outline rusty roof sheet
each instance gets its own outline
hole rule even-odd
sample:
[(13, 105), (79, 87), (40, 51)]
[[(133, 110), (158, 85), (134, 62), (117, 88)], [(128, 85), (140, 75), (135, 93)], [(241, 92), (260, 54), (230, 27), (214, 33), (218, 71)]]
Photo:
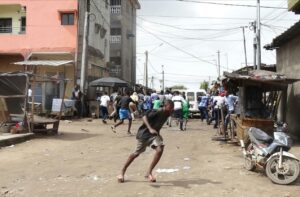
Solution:
[(277, 83), (282, 85), (285, 84), (290, 84), (300, 80), (298, 79), (294, 79), (288, 78), (284, 75), (279, 73), (263, 70), (252, 70), (254, 71), (250, 71), (248, 75), (245, 75), (232, 72), (234, 73), (232, 73), (224, 72), (225, 79), (230, 79), (240, 81), (250, 81), (262, 83), (264, 82), (268, 83), (272, 83), (276, 84)]

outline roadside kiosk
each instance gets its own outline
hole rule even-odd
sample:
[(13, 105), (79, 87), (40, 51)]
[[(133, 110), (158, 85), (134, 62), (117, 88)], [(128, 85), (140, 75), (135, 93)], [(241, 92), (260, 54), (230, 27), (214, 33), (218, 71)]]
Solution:
[(248, 134), (247, 132), (250, 127), (256, 127), (271, 135), (273, 134), (274, 121), (285, 121), (285, 117), (288, 85), (299, 80), (296, 79), (288, 79), (285, 75), (274, 72), (262, 70), (255, 70), (251, 71), (247, 74), (232, 73), (224, 72), (223, 84), (227, 87), (229, 92), (238, 92), (239, 100), (237, 105), (235, 114), (230, 114), (230, 127), (227, 134), (228, 134), (227, 138), (232, 141), (239, 143), (240, 140), (248, 141)]

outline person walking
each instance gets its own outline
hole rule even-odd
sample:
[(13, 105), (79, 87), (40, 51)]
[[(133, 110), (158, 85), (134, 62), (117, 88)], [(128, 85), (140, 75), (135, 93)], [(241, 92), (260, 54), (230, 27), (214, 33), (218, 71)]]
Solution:
[(74, 100), (75, 100), (75, 105), (74, 105), (76, 110), (75, 115), (77, 118), (82, 117), (82, 103), (81, 99), (82, 97), (82, 93), (80, 89), (80, 86), (79, 85), (75, 85), (75, 86), (72, 92), (72, 96), (71, 99)]
[(189, 118), (189, 111), (190, 105), (188, 100), (186, 99), (185, 98), (182, 104), (183, 120), (183, 130), (186, 130), (187, 123)]
[(114, 122), (116, 122), (116, 121), (119, 117), (119, 111), (120, 107), (119, 102), (120, 101), (122, 97), (121, 95), (121, 91), (118, 91), (116, 96), (114, 97), (113, 98), (113, 112), (109, 115), (109, 119), (114, 119)]
[(184, 103), (184, 98), (180, 95), (178, 91), (175, 91), (172, 100), (174, 103), (174, 116), (180, 124), (180, 130), (183, 131), (183, 119), (182, 106), (183, 101)]
[(130, 134), (131, 134), (131, 131), (130, 131), (132, 123), (132, 119), (129, 107), (129, 103), (131, 102), (135, 102), (130, 98), (130, 93), (127, 89), (127, 91), (125, 91), (125, 95), (123, 96), (119, 102), (120, 104), (119, 116), (120, 120), (118, 123), (110, 127), (115, 134), (116, 132), (116, 127), (117, 127), (122, 124), (123, 124), (125, 119), (128, 119), (129, 122), (128, 127), (127, 133)]
[(225, 118), (225, 123), (224, 128), (225, 126), (225, 131), (227, 131), (228, 126), (230, 119), (230, 114), (233, 114), (235, 110), (235, 106), (238, 101), (238, 97), (232, 94), (228, 94), (230, 93), (227, 91), (225, 91), (225, 102), (227, 109), (228, 112)]
[(106, 119), (107, 119), (109, 114), (108, 113), (108, 107), (110, 102), (110, 98), (107, 94), (107, 92), (104, 92), (102, 96), (100, 98), (100, 109), (102, 116), (102, 122), (105, 124), (107, 124)]
[(201, 96), (201, 97), (198, 107), (201, 115), (200, 118), (203, 123), (203, 119), (204, 119), (208, 122), (209, 121), (208, 118), (208, 110), (209, 98), (209, 94), (204, 95), (206, 96)]
[(174, 106), (173, 102), (170, 100), (166, 100), (164, 106), (158, 110), (149, 110), (143, 117), (143, 123), (138, 130), (136, 137), (137, 141), (137, 145), (136, 149), (128, 158), (126, 162), (121, 171), (121, 174), (117, 177), (119, 183), (123, 183), (126, 179), (124, 177), (127, 169), (130, 165), (139, 155), (145, 151), (147, 147), (150, 147), (156, 151), (153, 159), (145, 176), (150, 182), (156, 182), (156, 178), (153, 176), (152, 172), (155, 167), (159, 161), (163, 153), (164, 149), (164, 145), (162, 136), (160, 135), (160, 131), (167, 119), (171, 114), (173, 110)]

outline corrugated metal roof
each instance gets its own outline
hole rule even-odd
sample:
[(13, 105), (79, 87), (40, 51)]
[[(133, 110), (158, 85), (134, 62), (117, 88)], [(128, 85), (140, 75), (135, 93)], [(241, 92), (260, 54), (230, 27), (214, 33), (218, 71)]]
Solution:
[[(300, 35), (300, 21), (299, 21), (296, 23), (291, 27), (280, 35), (274, 39), (273, 38), (273, 42), (269, 45), (269, 50), (270, 49), (273, 49), (277, 47), (279, 47), (287, 42)], [(268, 48), (268, 47), (264, 47), (267, 48)]]
[(41, 61), (35, 60), (36, 61), (32, 60), (28, 60), (26, 61), (16, 62), (13, 64), (20, 65), (27, 65), (44, 66), (58, 66), (70, 64), (74, 62), (75, 61), (67, 60), (45, 60)]

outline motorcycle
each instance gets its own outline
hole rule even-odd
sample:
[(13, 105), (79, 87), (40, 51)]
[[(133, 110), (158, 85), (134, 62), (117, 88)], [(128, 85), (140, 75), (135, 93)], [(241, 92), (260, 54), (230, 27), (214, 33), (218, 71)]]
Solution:
[(288, 152), (291, 147), (291, 141), (290, 137), (286, 134), (287, 130), (287, 123), (275, 123), (274, 125), (275, 129), (273, 138), (260, 129), (252, 127), (248, 130), (248, 134), (250, 139), (250, 142), (245, 149), (245, 144), (243, 140), (239, 140), (242, 148), (245, 161), (244, 165), (246, 169), (250, 171), (254, 171), (258, 167), (265, 169), (266, 174), (271, 181), (278, 184), (285, 185), (293, 183), (297, 180), (300, 172), (299, 161), (294, 155)]

